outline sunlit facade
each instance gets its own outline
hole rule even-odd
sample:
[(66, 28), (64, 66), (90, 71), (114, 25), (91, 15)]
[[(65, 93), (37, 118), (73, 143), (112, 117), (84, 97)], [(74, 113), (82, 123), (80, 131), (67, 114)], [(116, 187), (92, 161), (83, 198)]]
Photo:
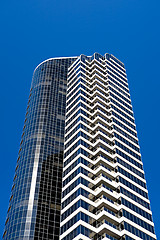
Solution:
[(138, 140), (126, 73), (124, 64), (112, 55), (108, 54), (102, 55), (96, 53), (92, 56), (82, 55), (78, 57), (51, 58), (38, 65), (34, 72), (30, 92), (15, 173), (3, 237), (4, 240), (90, 240), (156, 240), (150, 207)]
[(87, 240), (91, 239), (96, 240), (104, 239), (119, 240), (138, 240), (143, 239), (148, 240), (152, 240), (156, 239), (146, 184), (138, 141), (136, 129), (130, 97), (126, 73), (124, 64), (110, 54), (103, 56), (96, 53), (91, 57), (82, 55), (69, 67), (66, 112), (65, 147), (64, 158), (63, 181), (62, 203), (61, 220), (61, 240), (83, 239)]

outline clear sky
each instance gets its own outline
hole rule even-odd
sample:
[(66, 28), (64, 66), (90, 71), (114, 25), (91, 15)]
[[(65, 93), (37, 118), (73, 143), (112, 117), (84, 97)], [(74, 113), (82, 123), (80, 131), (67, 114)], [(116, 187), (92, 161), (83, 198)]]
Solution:
[(43, 0), (6, 0), (1, 2), (0, 15), (0, 21), (1, 25), (0, 32), (0, 72), (1, 86), (0, 91), (1, 115), (0, 122), (1, 132), (0, 144), (1, 148), (0, 167), (0, 179), (1, 191), (0, 204), (1, 208), (0, 225), (0, 233), (2, 236), (9, 201), (21, 136), (25, 114), (29, 93), (33, 70), (40, 62), (50, 57), (67, 56), (76, 56), (82, 54), (91, 55), (95, 52), (99, 52), (100, 54), (109, 53), (113, 54), (125, 64), (127, 71), (134, 113), (136, 121), (140, 145), (151, 205), (157, 238), (160, 237), (160, 206), (159, 202), (160, 196), (160, 158), (158, 152), (160, 148), (160, 95), (159, 91), (160, 87), (160, 75), (159, 71), (160, 63), (160, 14), (160, 1), (156, 0)]

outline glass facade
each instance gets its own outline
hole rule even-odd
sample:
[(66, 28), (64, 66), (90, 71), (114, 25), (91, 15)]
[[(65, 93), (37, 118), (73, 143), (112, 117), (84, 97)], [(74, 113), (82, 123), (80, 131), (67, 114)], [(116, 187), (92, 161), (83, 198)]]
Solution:
[(9, 205), (7, 217), (3, 239), (9, 240), (20, 239), (32, 239), (36, 240), (45, 239), (52, 239), (59, 240), (60, 211), (61, 209), (61, 193), (62, 177), (63, 159), (64, 137), (65, 116), (66, 104), (67, 74), (68, 68), (75, 58), (60, 58), (58, 59), (50, 59), (44, 62), (37, 67), (34, 72), (25, 119), (15, 174)]

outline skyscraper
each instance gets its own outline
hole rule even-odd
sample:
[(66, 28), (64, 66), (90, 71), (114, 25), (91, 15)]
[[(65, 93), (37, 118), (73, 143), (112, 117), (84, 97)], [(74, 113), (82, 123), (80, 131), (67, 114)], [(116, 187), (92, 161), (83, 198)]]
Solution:
[(49, 59), (40, 64), (34, 71), (24, 124), (24, 125), (20, 147), (10, 200), (3, 238), (7, 240), (24, 239), (32, 239), (36, 240), (45, 239), (50, 239), (59, 240), (60, 208), (61, 210), (61, 192), (62, 178), (63, 158), (64, 136), (66, 100), (67, 78), (67, 73), (69, 65), (77, 58), (59, 58), (57, 59)]
[(65, 146), (64, 159), (61, 223), (61, 240), (82, 239), (92, 239), (97, 240), (101, 239), (122, 240), (137, 240), (141, 239), (150, 240), (156, 239), (146, 184), (138, 141), (136, 129), (130, 97), (126, 73), (123, 63), (110, 54), (104, 56), (96, 53), (91, 57), (81, 55), (69, 68), (66, 112)]
[[(4, 234), (4, 239), (59, 239), (60, 211), (61, 209), (61, 240), (84, 239), (103, 240), (138, 240), (142, 239), (151, 240), (156, 240), (150, 207), (137, 135), (124, 64), (110, 54), (101, 55), (97, 53), (90, 57), (82, 55), (79, 57), (50, 59), (40, 64), (35, 70), (33, 77), (21, 143), (10, 201)], [(63, 167), (63, 186), (61, 199), (62, 169)]]

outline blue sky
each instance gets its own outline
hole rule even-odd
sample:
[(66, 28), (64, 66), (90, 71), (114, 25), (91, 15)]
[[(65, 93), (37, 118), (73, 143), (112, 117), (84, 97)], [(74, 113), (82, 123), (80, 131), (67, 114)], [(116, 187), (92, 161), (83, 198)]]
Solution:
[(0, 48), (1, 86), (0, 90), (1, 116), (0, 120), (1, 132), (0, 144), (1, 148), (0, 171), (1, 194), (0, 201), (1, 208), (0, 227), (0, 234), (2, 235), (6, 216), (19, 147), (32, 76), (34, 68), (42, 61), (50, 57), (67, 56), (76, 56), (82, 54), (91, 55), (95, 52), (99, 52), (100, 54), (111, 53), (123, 62), (126, 66), (133, 106), (137, 127), (142, 156), (153, 216), (157, 237), (160, 237), (160, 219), (159, 221), (160, 207), (159, 201), (160, 195), (160, 158), (158, 153), (160, 146), (160, 123), (160, 96), (159, 92), (160, 86), (160, 76), (159, 72), (160, 60), (160, 27), (159, 29), (160, 18), (159, 14), (160, 8), (160, 1), (156, 0), (75, 0), (19, 0), (13, 1), (9, 0), (1, 1), (0, 18), (1, 27)]

